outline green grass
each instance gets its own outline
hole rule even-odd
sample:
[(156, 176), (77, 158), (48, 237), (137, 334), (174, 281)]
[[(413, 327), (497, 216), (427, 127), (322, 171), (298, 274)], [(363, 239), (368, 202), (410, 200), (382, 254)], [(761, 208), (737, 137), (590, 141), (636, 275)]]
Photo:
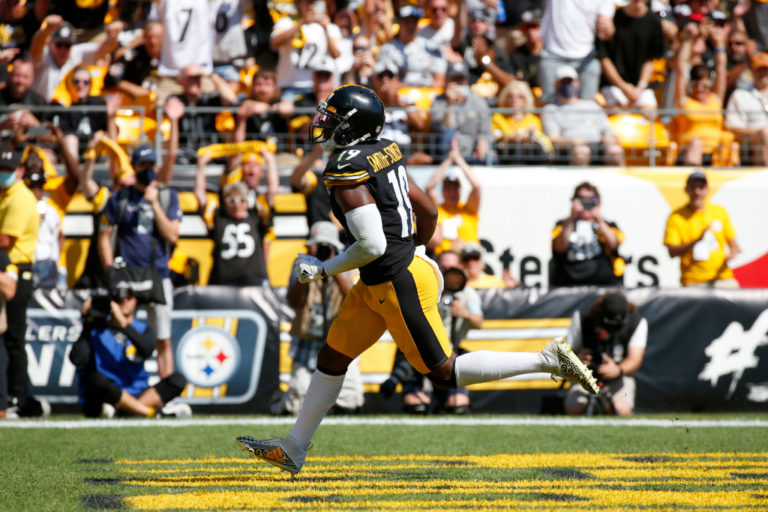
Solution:
[[(172, 427), (172, 421), (153, 423), (151, 427), (53, 429), (39, 428), (0, 428), (0, 508), (11, 511), (75, 510), (136, 507), (130, 496), (155, 496), (140, 503), (161, 509), (273, 508), (278, 509), (365, 508), (376, 510), (406, 500), (411, 504), (423, 502), (425, 508), (516, 508), (523, 505), (541, 509), (554, 508), (565, 510), (586, 499), (605, 500), (613, 497), (584, 498), (599, 481), (600, 492), (675, 492), (681, 495), (737, 492), (733, 510), (768, 510), (768, 436), (764, 427), (733, 428), (685, 426), (700, 419), (768, 419), (768, 415), (663, 415), (644, 418), (678, 419), (672, 428), (625, 426), (514, 426), (456, 425), (442, 426), (322, 425), (304, 469), (296, 481), (249, 457), (234, 444), (235, 435), (269, 436), (286, 434), (291, 425), (233, 425)], [(570, 453), (634, 454), (606, 462), (630, 471), (616, 480), (610, 472), (600, 473), (602, 464), (579, 464), (519, 466), (473, 459), (468, 463), (450, 456), (494, 456), (502, 454), (565, 454)], [(475, 507), (461, 502), (480, 499), (471, 487), (480, 482), (483, 488), (494, 488)], [(190, 496), (182, 505), (165, 505), (159, 497)], [(710, 455), (691, 458), (691, 454), (736, 453), (734, 460)], [(666, 472), (662, 478), (643, 473), (648, 467)], [(701, 476), (683, 474), (687, 467), (701, 467)], [(358, 479), (360, 484), (344, 490), (350, 479)], [(619, 504), (619, 508), (643, 507), (640, 502), (633, 505)], [(358, 461), (330, 458), (362, 456)], [(688, 509), (683, 500), (675, 508)], [(758, 453), (753, 459), (739, 454)], [(722, 465), (727, 478), (718, 476)], [(530, 493), (526, 482), (534, 482)]]

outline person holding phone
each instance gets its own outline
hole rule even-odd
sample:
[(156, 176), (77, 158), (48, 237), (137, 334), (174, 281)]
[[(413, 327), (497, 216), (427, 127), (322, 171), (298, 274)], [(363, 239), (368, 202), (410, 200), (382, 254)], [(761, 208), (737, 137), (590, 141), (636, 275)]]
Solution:
[(616, 223), (605, 219), (602, 214), (600, 196), (597, 187), (587, 181), (576, 185), (571, 201), (571, 212), (569, 217), (557, 221), (552, 234), (552, 247), (553, 257), (550, 264), (550, 286), (569, 286), (582, 285), (615, 286), (622, 284), (625, 262), (618, 253), (618, 249), (625, 237)]

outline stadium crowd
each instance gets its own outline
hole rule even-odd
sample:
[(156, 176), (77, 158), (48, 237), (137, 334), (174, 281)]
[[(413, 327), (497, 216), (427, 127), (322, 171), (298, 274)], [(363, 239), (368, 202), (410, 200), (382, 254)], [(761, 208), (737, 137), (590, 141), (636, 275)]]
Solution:
[[(66, 287), (61, 220), (78, 189), (94, 207), (94, 234), (86, 267), (75, 286), (83, 289), (110, 288), (108, 270), (119, 257), (130, 267), (155, 266), (164, 287), (164, 306), (149, 319), (159, 355), (161, 379), (175, 377), (167, 324), (172, 306), (171, 283), (195, 282), (173, 251), (180, 220), (179, 200), (171, 185), (175, 165), (197, 165), (194, 192), (215, 246), (210, 284), (259, 284), (267, 277), (266, 260), (273, 235), (271, 217), (279, 184), (278, 163), (292, 167), (291, 187), (306, 196), (308, 226), (332, 219), (322, 178), (323, 158), (319, 150), (307, 148), (307, 132), (315, 107), (338, 85), (357, 83), (373, 88), (388, 108), (383, 137), (396, 141), (411, 165), (439, 164), (427, 190), (440, 205), (439, 225), (430, 247), (434, 255), (452, 251), (471, 288), (518, 286), (507, 270), (502, 277), (486, 275), (477, 224), (481, 192), (472, 164), (620, 165), (649, 162), (692, 165), (768, 165), (768, 1), (563, 0), (317, 0), (98, 0), (84, 4), (70, 0), (7, 0), (0, 4), (0, 247), (9, 259), (3, 274), (16, 276), (15, 294), (3, 288), (9, 322), (0, 347), (0, 415), (42, 415), (46, 404), (26, 394), (25, 311), (32, 288)], [(560, 278), (556, 284), (621, 285), (619, 247), (625, 235), (600, 213), (600, 196), (593, 184), (582, 183), (573, 194), (571, 215), (557, 223), (552, 237)], [(734, 285), (726, 264), (714, 276), (700, 254), (725, 262), (739, 252), (726, 212), (718, 207), (719, 231), (695, 216), (714, 207), (703, 202), (707, 175), (694, 172), (685, 186), (691, 202), (671, 217), (664, 240), (671, 256), (680, 256), (686, 284), (706, 283)], [(214, 161), (224, 168), (215, 194), (206, 183), (206, 168)], [(459, 171), (472, 188), (467, 202), (459, 203)], [(108, 180), (98, 183), (93, 174), (97, 163), (109, 167)]]

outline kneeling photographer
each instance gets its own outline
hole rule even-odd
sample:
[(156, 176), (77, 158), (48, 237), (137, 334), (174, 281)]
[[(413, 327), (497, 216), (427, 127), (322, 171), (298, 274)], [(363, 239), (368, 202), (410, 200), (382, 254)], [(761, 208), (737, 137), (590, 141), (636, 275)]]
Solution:
[(640, 367), (643, 361), (647, 339), (648, 327), (647, 320), (640, 315), (635, 304), (629, 302), (621, 291), (609, 291), (594, 301), (590, 307), (574, 312), (566, 341), (572, 344), (574, 351), (593, 372), (601, 389), (597, 397), (588, 394), (577, 386), (571, 386), (565, 398), (565, 414), (614, 414), (622, 416), (632, 416), (634, 407), (636, 390), (634, 377), (629, 376)]
[(155, 332), (145, 323), (135, 318), (138, 302), (128, 283), (122, 281), (118, 283), (111, 283), (110, 290), (97, 290), (83, 305), (83, 330), (80, 338), (74, 345), (69, 357), (71, 361), (78, 369), (78, 383), (80, 399), (85, 417), (113, 416), (116, 410), (126, 414), (149, 417), (162, 416), (191, 416), (191, 408), (186, 404), (168, 403), (183, 392), (186, 380), (180, 373), (174, 373), (149, 387), (149, 375), (144, 366), (144, 360), (152, 355), (155, 348)]

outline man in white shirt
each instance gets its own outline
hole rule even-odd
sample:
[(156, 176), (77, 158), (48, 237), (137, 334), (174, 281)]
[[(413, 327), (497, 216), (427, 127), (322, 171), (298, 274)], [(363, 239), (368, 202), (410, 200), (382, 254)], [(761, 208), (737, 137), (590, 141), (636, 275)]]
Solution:
[(296, 20), (288, 16), (279, 19), (275, 24), (271, 36), (270, 45), (273, 50), (278, 52), (277, 82), (281, 90), (281, 100), (292, 101), (298, 96), (312, 92), (313, 85), (312, 70), (320, 65), (326, 56), (336, 59), (341, 54), (337, 46), (343, 37), (339, 29), (331, 20), (325, 10), (325, 2), (306, 0), (297, 0), (298, 16)]
[(742, 163), (768, 166), (768, 53), (761, 52), (752, 56), (751, 65), (754, 86), (751, 90), (735, 89), (729, 99), (727, 106), (726, 127), (734, 133), (742, 147), (746, 147), (748, 155), (742, 157)]
[(555, 76), (557, 68), (563, 65), (570, 65), (577, 70), (581, 87), (580, 98), (585, 99), (593, 99), (598, 92), (601, 69), (600, 63), (596, 56), (595, 38), (605, 41), (610, 39), (614, 33), (613, 17), (616, 9), (614, 0), (548, 0), (542, 23), (542, 36), (545, 47), (542, 51), (539, 72), (539, 84), (542, 89), (542, 98), (547, 102), (554, 100)]
[(70, 70), (81, 64), (96, 64), (100, 59), (113, 51), (117, 46), (117, 37), (122, 30), (124, 24), (120, 21), (114, 21), (105, 27), (107, 37), (103, 43), (91, 43), (75, 44), (75, 38), (74, 27), (57, 15), (50, 15), (45, 18), (40, 28), (33, 37), (30, 46), (30, 56), (35, 65), (35, 79), (31, 90), (41, 95), (49, 103), (52, 99), (54, 91)]

